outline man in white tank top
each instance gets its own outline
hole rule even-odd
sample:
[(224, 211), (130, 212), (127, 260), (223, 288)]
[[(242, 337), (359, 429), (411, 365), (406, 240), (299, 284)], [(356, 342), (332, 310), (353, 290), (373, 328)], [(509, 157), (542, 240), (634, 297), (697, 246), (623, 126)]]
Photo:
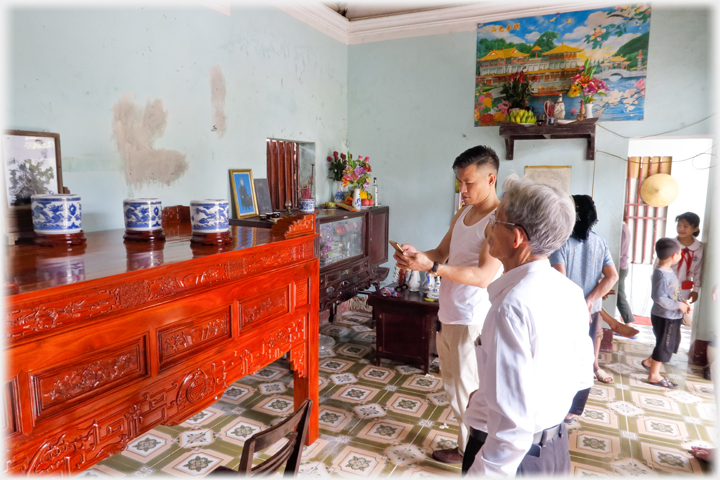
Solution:
[(433, 451), (433, 458), (444, 463), (461, 463), (468, 439), (468, 430), (463, 418), (470, 394), (478, 388), (478, 375), (474, 341), (481, 332), (484, 320), (490, 306), (486, 287), (498, 276), (501, 265), (500, 261), (490, 256), (488, 246), (485, 240), (485, 229), (499, 202), (496, 193), (496, 185), (499, 162), (497, 154), (490, 148), (477, 145), (458, 156), (453, 165), (460, 188), (460, 193), (465, 206), (453, 218), (449, 230), (437, 248), (423, 252), (408, 244), (403, 245), (404, 255), (395, 252), (394, 258), (400, 266), (414, 270), (425, 271), (442, 277), (439, 302), (439, 318), (442, 324), (436, 338), (443, 384), (459, 426), (457, 448)]

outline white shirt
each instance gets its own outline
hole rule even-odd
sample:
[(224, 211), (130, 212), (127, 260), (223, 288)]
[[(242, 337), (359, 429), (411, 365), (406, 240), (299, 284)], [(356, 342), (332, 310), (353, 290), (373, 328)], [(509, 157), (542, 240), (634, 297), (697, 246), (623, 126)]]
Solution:
[(692, 277), (694, 284), (693, 289), (683, 289), (686, 298), (691, 291), (698, 292), (701, 286), (702, 265), (703, 253), (703, 243), (696, 239), (694, 239), (692, 244), (687, 247), (681, 244), (681, 250), (688, 249), (689, 251), (688, 260), (692, 258), (689, 270), (685, 259), (675, 265), (671, 266), (681, 284)]
[(480, 387), (473, 395), (463, 418), (467, 425), (489, 434), (468, 473), (472, 475), (515, 476), (518, 467), (532, 444), (533, 434), (563, 422), (577, 391), (593, 386), (594, 349), (588, 332), (589, 316), (582, 289), (551, 267), (549, 260), (538, 260), (510, 270), (488, 287), (491, 306), (479, 338), (481, 345), (476, 347)]
[[(439, 293), (439, 304), (438, 319), (445, 324), (470, 325), (482, 325), (490, 305), (486, 288), (456, 283), (443, 277)], [(464, 225), (465, 218), (473, 207), (469, 205), (460, 215), (454, 225), (452, 232), (449, 250), (448, 266), (478, 267), (481, 248), (486, 240), (484, 232), (489, 219), (495, 215), (495, 209), (479, 221), (470, 226)]]

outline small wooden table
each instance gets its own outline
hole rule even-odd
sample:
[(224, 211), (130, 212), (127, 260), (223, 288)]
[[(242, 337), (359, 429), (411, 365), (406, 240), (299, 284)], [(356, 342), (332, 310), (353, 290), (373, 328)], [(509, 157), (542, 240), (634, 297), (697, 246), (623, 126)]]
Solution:
[(435, 350), (435, 335), (437, 319), (438, 303), (423, 300), (421, 293), (403, 290), (400, 297), (385, 297), (376, 292), (368, 295), (368, 305), (373, 306), (373, 315), (376, 326), (376, 365), (380, 365), (382, 358), (404, 361), (421, 364), (425, 374), (429, 371), (431, 352)]

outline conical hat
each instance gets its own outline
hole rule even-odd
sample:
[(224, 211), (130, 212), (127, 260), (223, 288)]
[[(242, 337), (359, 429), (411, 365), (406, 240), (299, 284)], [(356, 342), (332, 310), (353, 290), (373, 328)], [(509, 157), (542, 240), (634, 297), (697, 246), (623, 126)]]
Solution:
[(651, 176), (643, 181), (640, 193), (643, 200), (649, 205), (655, 207), (664, 207), (669, 205), (676, 199), (679, 192), (679, 186), (677, 182), (671, 175), (658, 173)]

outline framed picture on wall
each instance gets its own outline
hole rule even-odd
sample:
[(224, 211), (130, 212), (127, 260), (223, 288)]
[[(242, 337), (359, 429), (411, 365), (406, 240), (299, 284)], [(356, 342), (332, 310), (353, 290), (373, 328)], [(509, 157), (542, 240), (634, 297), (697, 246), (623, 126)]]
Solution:
[(258, 215), (257, 202), (251, 169), (232, 169), (230, 173), (231, 184), (233, 193), (233, 202), (236, 214), (236, 218), (241, 218)]
[(30, 204), (32, 194), (52, 194), (63, 193), (61, 158), (59, 134), (54, 133), (11, 130), (3, 132), (2, 141), (2, 151), (4, 167), (5, 185), (5, 194), (8, 207), (18, 207)]

